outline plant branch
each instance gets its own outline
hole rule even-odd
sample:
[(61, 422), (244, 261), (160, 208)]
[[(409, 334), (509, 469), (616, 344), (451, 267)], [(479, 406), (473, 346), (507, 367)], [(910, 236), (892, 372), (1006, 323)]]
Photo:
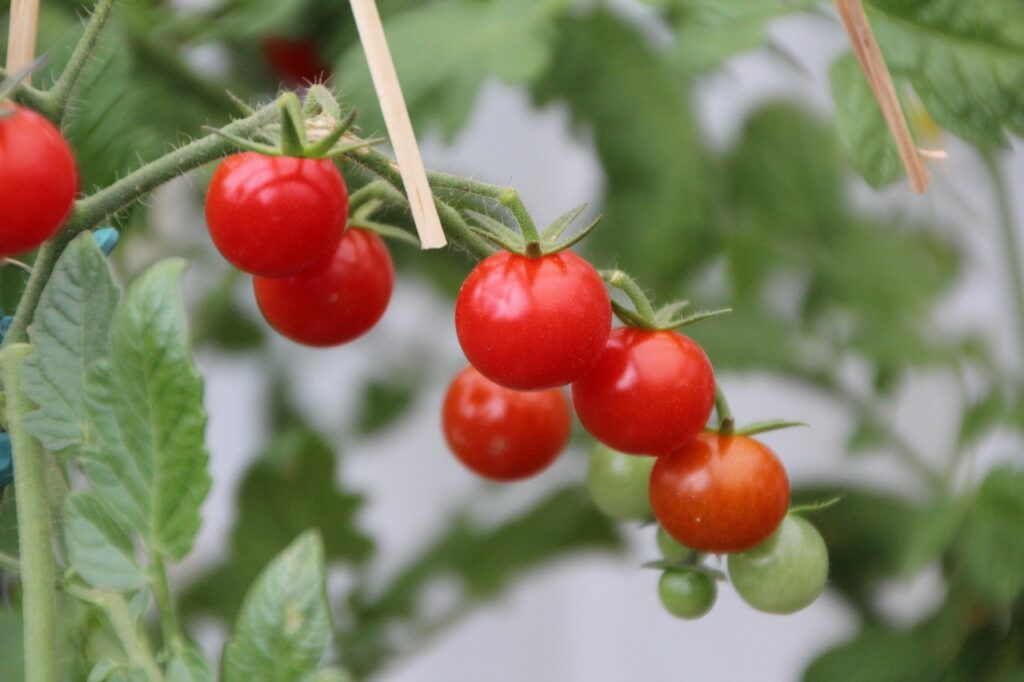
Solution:
[(24, 418), (32, 408), (28, 398), (20, 389), (21, 368), (32, 348), (26, 343), (7, 347), (0, 356), (0, 363), (7, 403), (7, 420), (12, 442), (20, 552), (21, 580), (23, 592), (22, 608), (24, 635), (25, 682), (58, 682), (55, 575), (51, 518), (46, 489), (46, 454), (24, 426)]
[[(11, 84), (9, 93), (13, 99), (26, 106), (42, 113), (52, 120), (48, 112), (49, 102), (46, 91), (35, 88), (23, 82)], [(5, 69), (0, 66), (0, 83), (6, 81), (11, 74)]]
[(99, 0), (96, 5), (80, 39), (71, 55), (67, 64), (55, 83), (45, 94), (47, 107), (43, 113), (53, 120), (59, 121), (63, 119), (68, 103), (95, 48), (103, 29), (110, 17), (115, 0)]
[(1010, 279), (1010, 297), (1013, 303), (1018, 347), (1018, 358), (1024, 358), (1024, 272), (1021, 261), (1021, 248), (1012, 206), (1012, 199), (1000, 161), (993, 151), (984, 151), (982, 156), (991, 180), (996, 202), (1002, 247)]
[(96, 593), (97, 603), (105, 612), (118, 639), (132, 663), (144, 669), (150, 682), (161, 682), (164, 678), (150, 646), (144, 635), (141, 634), (136, 620), (123, 596), (113, 593)]

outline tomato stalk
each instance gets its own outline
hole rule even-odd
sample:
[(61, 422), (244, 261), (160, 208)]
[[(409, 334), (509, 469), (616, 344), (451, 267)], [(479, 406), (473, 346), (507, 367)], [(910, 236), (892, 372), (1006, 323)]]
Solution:
[(629, 298), (635, 309), (634, 313), (614, 304), (616, 314), (631, 326), (636, 326), (647, 329), (656, 329), (655, 312), (649, 299), (634, 279), (621, 270), (606, 270), (599, 273), (608, 285), (621, 291)]
[(719, 427), (718, 432), (723, 435), (732, 435), (735, 429), (735, 421), (724, 393), (720, 386), (716, 384), (715, 397), (715, 409), (719, 419)]
[(58, 671), (55, 578), (51, 513), (47, 498), (46, 475), (47, 454), (25, 428), (24, 419), (34, 406), (20, 388), (21, 368), (32, 349), (26, 343), (7, 347), (0, 356), (0, 361), (7, 404), (7, 428), (12, 438), (20, 553), (21, 580), (23, 593), (22, 612), (24, 626), (25, 682), (55, 682), (58, 678)]

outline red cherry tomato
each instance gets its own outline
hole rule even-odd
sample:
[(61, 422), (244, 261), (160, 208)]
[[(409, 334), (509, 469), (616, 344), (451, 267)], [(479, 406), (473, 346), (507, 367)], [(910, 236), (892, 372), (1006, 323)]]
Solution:
[(78, 186), (78, 176), (72, 151), (58, 129), (38, 113), (13, 105), (0, 103), (0, 256), (9, 256), (36, 248), (56, 232), (69, 215)]
[(459, 341), (470, 363), (486, 377), (505, 387), (521, 390), (537, 390), (566, 385), (580, 376), (594, 364), (607, 341), (611, 322), (610, 300), (600, 276), (588, 262), (573, 253), (565, 251), (537, 258), (504, 252), (491, 255), (478, 264), (463, 283), (456, 302), (455, 323)]
[(206, 199), (206, 217), (212, 239), (226, 260), (245, 272), (264, 277), (288, 277), (321, 264), (334, 253), (346, 226), (348, 214), (347, 188), (341, 175), (331, 160), (265, 156), (250, 151), (226, 157), (213, 176)]
[(613, 449), (626, 453), (660, 455), (670, 452), (695, 437), (704, 426), (714, 405), (715, 383), (712, 366), (701, 348), (689, 338), (673, 331), (650, 331), (623, 326), (612, 331), (602, 355), (592, 369), (574, 383), (572, 389), (573, 403), (580, 420), (590, 434)]
[(533, 476), (550, 465), (568, 444), (571, 430), (571, 417), (567, 400), (560, 389), (531, 392), (518, 392), (493, 383), (472, 367), (467, 367), (452, 382), (444, 400), (442, 421), (447, 442), (459, 460), (469, 469), (483, 477), (497, 481), (515, 481)]
[(253, 278), (256, 299), (262, 313), (275, 330), (294, 341), (312, 346), (329, 346), (341, 344), (359, 337), (373, 327), (385, 312), (393, 289), (394, 271), (392, 261), (386, 245), (377, 234), (352, 228), (345, 233), (332, 258), (324, 267), (289, 278)]
[(790, 500), (790, 487), (785, 469), (775, 454), (761, 442), (742, 436), (720, 436), (714, 433), (702, 433), (696, 439), (669, 455), (658, 458), (652, 471), (649, 488), (651, 504), (658, 522), (673, 539), (697, 551), (724, 553), (742, 552), (759, 544), (773, 533), (785, 517)]
[(292, 39), (278, 36), (266, 37), (262, 42), (263, 55), (271, 71), (289, 86), (300, 86), (323, 82), (331, 76), (330, 67), (323, 62), (315, 46), (311, 41), (303, 39)]

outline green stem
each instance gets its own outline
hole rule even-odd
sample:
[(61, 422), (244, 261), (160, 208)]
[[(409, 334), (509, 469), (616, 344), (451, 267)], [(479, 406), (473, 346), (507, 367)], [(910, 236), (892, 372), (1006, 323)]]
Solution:
[(1021, 262), (1021, 249), (1012, 208), (1012, 199), (1000, 161), (994, 152), (985, 151), (982, 156), (991, 179), (998, 213), (998, 220), (1002, 242), (1001, 249), (1005, 256), (1010, 279), (1010, 296), (1014, 306), (1017, 340), (1019, 347), (1018, 358), (1024, 358), (1024, 269)]
[[(81, 232), (96, 226), (144, 195), (187, 171), (219, 158), (235, 149), (234, 145), (217, 134), (210, 134), (139, 168), (108, 187), (76, 202), (72, 215), (55, 237), (40, 249), (12, 324), (4, 340), (4, 345), (27, 341), (27, 332), (43, 289), (60, 255), (73, 238)], [(252, 115), (225, 126), (223, 131), (236, 135), (245, 135), (272, 121), (277, 114), (277, 104), (273, 103), (262, 108)]]
[(8, 554), (0, 551), (0, 568), (10, 573), (15, 574), (20, 573), (20, 563), (17, 557)]
[(540, 244), (540, 236), (535, 224), (516, 189), (477, 182), (470, 179), (439, 172), (428, 172), (428, 179), (432, 186), (451, 191), (460, 191), (491, 199), (499, 203), (511, 213), (517, 222), (527, 244)]
[[(52, 117), (48, 114), (49, 102), (47, 92), (21, 83), (13, 85), (13, 89), (9, 91), (8, 95), (16, 101), (29, 108), (42, 113), (53, 121)], [(0, 67), (0, 84), (8, 78), (9, 74), (4, 68)]]
[(127, 603), (121, 595), (112, 593), (98, 593), (98, 605), (104, 609), (118, 639), (132, 663), (143, 668), (151, 682), (161, 682), (164, 678), (156, 659), (146, 638), (140, 633), (138, 625)]
[(67, 64), (58, 79), (49, 90), (45, 93), (47, 108), (43, 113), (56, 122), (60, 122), (64, 117), (68, 103), (95, 48), (104, 27), (109, 19), (115, 0), (99, 0), (96, 5), (80, 39), (71, 55)]
[(720, 386), (716, 384), (715, 403), (715, 408), (719, 418), (719, 433), (725, 435), (731, 435), (735, 429), (735, 421), (724, 393)]
[(611, 286), (620, 290), (629, 298), (639, 316), (653, 327), (655, 326), (655, 313), (650, 301), (633, 278), (621, 270), (605, 270), (600, 273), (605, 282)]
[(24, 638), (25, 682), (54, 682), (58, 681), (55, 575), (50, 509), (47, 501), (45, 452), (24, 427), (24, 418), (33, 407), (20, 389), (20, 370), (31, 349), (26, 343), (6, 348), (0, 358), (7, 404), (8, 429), (12, 439), (20, 553)]
[(164, 563), (161, 557), (156, 556), (152, 559), (151, 566), (153, 591), (160, 617), (164, 636), (165, 646), (172, 650), (178, 650), (184, 646), (184, 637), (170, 593), (168, 580)]

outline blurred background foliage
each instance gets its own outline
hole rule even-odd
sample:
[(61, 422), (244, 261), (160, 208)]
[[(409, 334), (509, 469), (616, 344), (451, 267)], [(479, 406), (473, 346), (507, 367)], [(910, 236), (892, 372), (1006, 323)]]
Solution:
[[(999, 357), (985, 331), (942, 325), (943, 303), (964, 268), (965, 245), (950, 226), (856, 208), (849, 187), (864, 182), (878, 188), (901, 180), (899, 159), (862, 74), (849, 53), (838, 57), (829, 72), (836, 116), (830, 120), (796, 100), (774, 100), (751, 110), (734, 142), (713, 146), (695, 111), (695, 87), (736, 55), (759, 49), (765, 58), (792, 60), (769, 39), (770, 22), (801, 11), (834, 23), (827, 5), (801, 0), (650, 0), (642, 4), (573, 0), (378, 0), (416, 125), (452, 141), (465, 126), (484, 84), (494, 79), (528, 92), (536, 106), (564, 105), (605, 172), (599, 207), (605, 221), (585, 247), (596, 262), (622, 266), (662, 299), (683, 294), (700, 305), (733, 307), (735, 313), (693, 329), (720, 372), (768, 374), (801, 383), (848, 411), (853, 422), (847, 450), (902, 462), (911, 482), (905, 493), (836, 481), (794, 491), (800, 501), (842, 496), (842, 502), (813, 516), (828, 542), (832, 563), (831, 586), (862, 618), (860, 633), (812, 662), (806, 679), (823, 681), (1024, 680), (1024, 474), (1020, 445), (1024, 427), (1021, 337), (1009, 362)], [(365, 491), (348, 490), (335, 471), (342, 457), (276, 389), (268, 443), (242, 482), (228, 559), (192, 583), (184, 601), (191, 614), (233, 620), (242, 592), (266, 561), (309, 525), (322, 527), (328, 559), (357, 576), (347, 597), (336, 605), (338, 652), (360, 678), (376, 673), (536, 566), (576, 550), (620, 548), (620, 531), (597, 513), (579, 486), (559, 489), (512, 517), (486, 524), (463, 512), (384, 586), (367, 584), (364, 570), (376, 549), (358, 521)], [(226, 87), (245, 98), (264, 100), (280, 86), (260, 54), (267, 37), (309, 40), (335, 74), (333, 84), (360, 110), (359, 124), (369, 133), (383, 130), (352, 23), (335, 0), (227, 0), (198, 3), (121, 1), (67, 129), (81, 164), (83, 189), (103, 185), (233, 113)], [(1024, 331), (1018, 243), (999, 162), (1009, 136), (1024, 132), (1024, 6), (1019, 1), (867, 0), (868, 12), (923, 145), (943, 131), (974, 146), (986, 169), (1013, 279), (1005, 296)], [(892, 407), (910, 374), (923, 372), (966, 378), (958, 430), (944, 461), (926, 453), (892, 420)], [(229, 274), (212, 280), (191, 316), (197, 344), (237, 353), (265, 353), (263, 324), (237, 303), (242, 278)], [(878, 605), (880, 584), (938, 565), (947, 591), (942, 605), (915, 625), (896, 625)], [(363, 389), (352, 437), (366, 437), (399, 424), (424, 388), (422, 380), (400, 376), (372, 379)], [(76, 40), (88, 2), (44, 1), (39, 45), (51, 58), (38, 80), (57, 72)], [(470, 263), (458, 253), (427, 257), (398, 249), (399, 268), (435, 283), (441, 295), (452, 296)], [(965, 476), (973, 447), (995, 433), (1011, 436), (1010, 465)], [(0, 610), (0, 679), (16, 666), (17, 614)], [(460, 585), (458, 600), (442, 615), (422, 613), (422, 596), (440, 580)], [(147, 205), (116, 219), (130, 240), (157, 240)], [(10, 310), (19, 293), (20, 272), (0, 269), (0, 305)], [(851, 364), (868, 381), (850, 380)]]

